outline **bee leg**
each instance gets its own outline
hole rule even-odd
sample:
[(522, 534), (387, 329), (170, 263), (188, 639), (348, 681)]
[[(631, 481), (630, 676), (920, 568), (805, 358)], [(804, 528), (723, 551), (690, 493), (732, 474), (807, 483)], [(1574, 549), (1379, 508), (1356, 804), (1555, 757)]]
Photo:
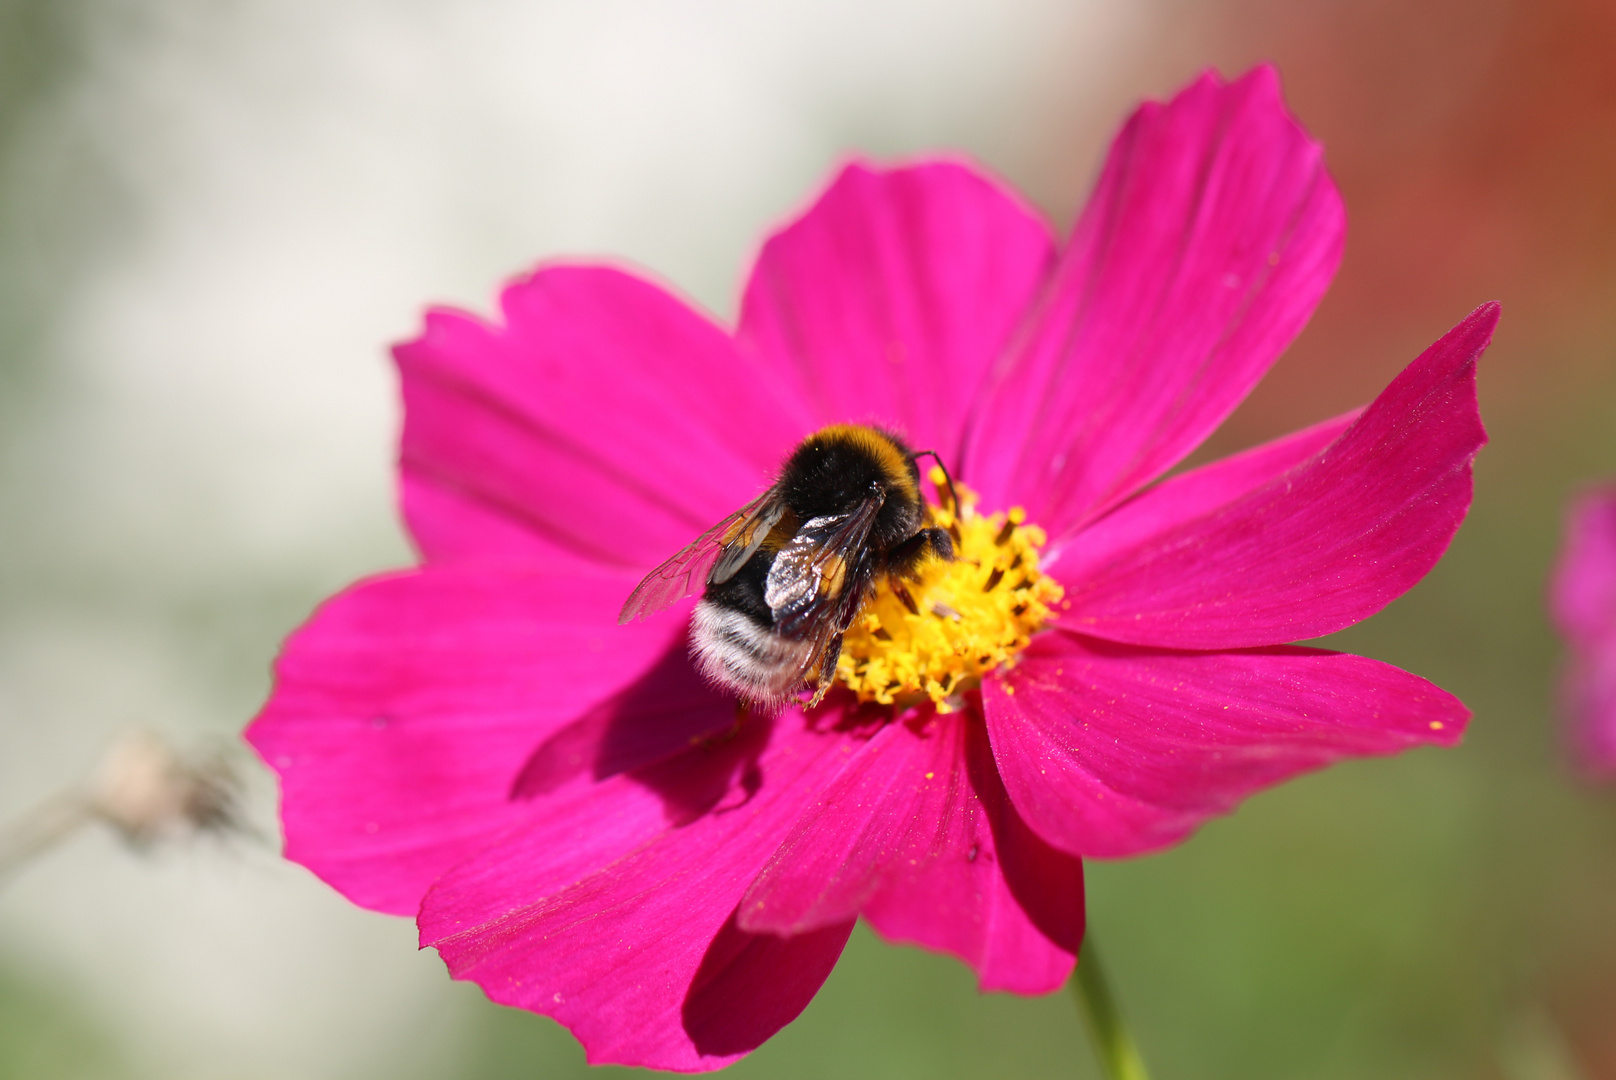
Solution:
[(710, 747), (725, 743), (739, 735), (743, 727), (753, 713), (753, 706), (745, 700), (737, 700), (734, 718), (729, 727), (712, 733), (691, 736), (688, 741), (688, 747)]
[(842, 645), (842, 634), (836, 634), (827, 643), (812, 673), (815, 685), (815, 692), (807, 708), (813, 708), (819, 704), (830, 688), (834, 680)]
[(946, 530), (934, 527), (921, 530), (891, 551), (888, 557), (890, 572), (896, 575), (913, 579), (917, 578), (917, 571), (927, 557), (934, 557), (943, 561), (953, 561), (955, 557), (954, 541)]
[[(956, 543), (961, 542), (958, 522), (961, 505), (950, 474), (941, 456), (935, 450), (922, 450), (911, 454), (911, 460), (918, 462), (921, 457), (930, 456), (943, 474), (949, 501), (947, 508), (952, 513), (954, 520), (947, 531)], [(939, 490), (939, 497), (943, 493)]]

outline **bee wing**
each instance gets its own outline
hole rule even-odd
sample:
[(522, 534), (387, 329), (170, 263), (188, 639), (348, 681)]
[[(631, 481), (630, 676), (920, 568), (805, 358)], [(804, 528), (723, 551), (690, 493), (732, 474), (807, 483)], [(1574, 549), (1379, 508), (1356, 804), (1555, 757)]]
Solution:
[(731, 579), (759, 549), (767, 537), (786, 512), (786, 505), (772, 489), (740, 512), (745, 516), (736, 530), (735, 536), (723, 545), (719, 558), (713, 563), (705, 581), (710, 584), (720, 584)]
[(845, 630), (861, 605), (874, 575), (865, 542), (885, 498), (876, 490), (851, 512), (812, 518), (777, 552), (765, 584), (765, 600), (775, 620), (775, 631), (790, 637), (819, 639), (826, 627), (831, 634)]
[(728, 580), (758, 549), (787, 508), (772, 487), (757, 499), (724, 518), (700, 535), (697, 539), (646, 575), (626, 600), (619, 614), (619, 624), (654, 613), (703, 588), (707, 583)]

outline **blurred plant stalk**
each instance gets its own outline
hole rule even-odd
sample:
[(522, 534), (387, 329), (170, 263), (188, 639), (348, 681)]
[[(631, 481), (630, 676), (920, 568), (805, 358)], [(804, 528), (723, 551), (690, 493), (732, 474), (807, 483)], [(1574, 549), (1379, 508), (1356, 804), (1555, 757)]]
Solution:
[(226, 834), (245, 831), (238, 812), (239, 778), (222, 754), (184, 754), (154, 732), (136, 729), (114, 742), (87, 781), (50, 797), (19, 818), (0, 827), (0, 885), (4, 883), (32, 859), (50, 849), (90, 823), (99, 822), (109, 826), (126, 844), (143, 851), (159, 843), (201, 833)]
[(1085, 1018), (1095, 1051), (1107, 1080), (1149, 1080), (1149, 1076), (1137, 1047), (1123, 1021), (1091, 934), (1086, 931), (1071, 987)]

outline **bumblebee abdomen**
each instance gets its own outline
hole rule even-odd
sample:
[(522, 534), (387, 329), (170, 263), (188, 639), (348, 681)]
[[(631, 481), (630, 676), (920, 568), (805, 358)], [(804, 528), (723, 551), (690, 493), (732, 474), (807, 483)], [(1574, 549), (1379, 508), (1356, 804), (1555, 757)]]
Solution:
[(784, 637), (746, 611), (705, 598), (696, 607), (692, 622), (691, 649), (698, 667), (708, 679), (728, 689), (746, 700), (766, 704), (784, 703), (801, 685), (803, 670), (811, 664), (814, 645), (808, 641)]

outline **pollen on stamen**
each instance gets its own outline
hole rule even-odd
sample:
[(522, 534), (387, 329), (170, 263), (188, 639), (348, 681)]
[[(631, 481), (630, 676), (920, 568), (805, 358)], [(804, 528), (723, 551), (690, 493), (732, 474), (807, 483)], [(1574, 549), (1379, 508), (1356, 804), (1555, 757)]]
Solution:
[(1061, 585), (1038, 571), (1038, 555), (1048, 538), (1040, 527), (1027, 524), (1021, 507), (985, 516), (976, 512), (977, 495), (962, 485), (954, 484), (962, 505), (956, 508), (949, 497), (942, 471), (934, 467), (928, 475), (937, 491), (939, 504), (930, 508), (932, 523), (956, 536), (956, 559), (950, 563), (932, 559), (921, 568), (919, 581), (881, 584), (844, 636), (836, 677), (862, 700), (890, 705), (932, 701), (941, 713), (957, 709), (962, 693), (976, 686), (987, 671), (1009, 665), (1051, 619), (1063, 593)]

